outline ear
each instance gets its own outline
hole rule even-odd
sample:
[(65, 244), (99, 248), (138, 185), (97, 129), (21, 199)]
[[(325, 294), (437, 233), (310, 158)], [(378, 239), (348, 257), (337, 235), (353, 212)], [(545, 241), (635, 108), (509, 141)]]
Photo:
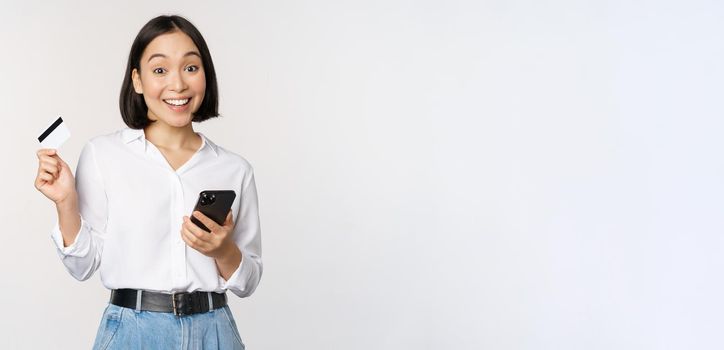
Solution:
[(137, 94), (143, 94), (142, 86), (139, 73), (138, 72), (136, 68), (134, 68), (132, 72), (132, 76), (133, 84), (134, 89)]

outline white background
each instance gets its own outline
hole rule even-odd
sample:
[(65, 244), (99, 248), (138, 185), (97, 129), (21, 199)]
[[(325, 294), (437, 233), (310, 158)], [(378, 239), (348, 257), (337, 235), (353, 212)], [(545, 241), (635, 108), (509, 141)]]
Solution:
[(259, 288), (249, 299), (229, 298), (246, 349), (721, 349), (724, 305), (722, 212), (724, 208), (723, 115), (724, 5), (717, 1), (428, 1), (381, 0), (267, 1), (216, 2), (206, 1), (50, 2), (3, 2), (0, 14), (0, 91), (3, 237), (0, 258), (0, 347), (7, 349), (90, 349), (108, 296), (97, 275), (81, 284), (64, 270), (49, 236), (56, 218), (55, 205), (34, 188), (39, 131), (60, 114), (74, 134), (59, 152), (74, 170), (81, 147), (89, 138), (124, 127), (118, 108), (118, 96), (130, 45), (143, 24), (158, 14), (181, 14), (193, 22), (206, 38), (216, 65), (223, 117), (194, 126), (221, 146), (245, 156), (254, 166), (260, 199), (264, 272)]

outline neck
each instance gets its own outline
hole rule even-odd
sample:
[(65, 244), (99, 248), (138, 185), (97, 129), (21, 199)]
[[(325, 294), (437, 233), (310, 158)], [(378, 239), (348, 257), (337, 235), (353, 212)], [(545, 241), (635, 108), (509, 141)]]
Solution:
[(192, 122), (182, 127), (174, 127), (157, 121), (144, 128), (144, 131), (146, 139), (157, 147), (172, 150), (179, 150), (188, 148), (195, 149), (194, 146), (199, 138), (193, 129)]

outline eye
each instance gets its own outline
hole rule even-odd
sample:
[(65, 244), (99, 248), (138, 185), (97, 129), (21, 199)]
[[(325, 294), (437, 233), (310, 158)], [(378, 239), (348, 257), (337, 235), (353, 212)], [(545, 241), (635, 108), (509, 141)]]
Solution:
[(152, 71), (156, 74), (162, 74), (164, 69), (165, 68), (157, 68)]
[(194, 72), (199, 70), (199, 67), (198, 66), (192, 65), (187, 67), (187, 71), (192, 72)]

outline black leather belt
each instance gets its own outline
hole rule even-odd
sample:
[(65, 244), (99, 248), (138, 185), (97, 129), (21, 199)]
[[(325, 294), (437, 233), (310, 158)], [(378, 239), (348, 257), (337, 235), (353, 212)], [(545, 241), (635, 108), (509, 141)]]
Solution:
[(134, 309), (161, 312), (172, 312), (178, 316), (188, 315), (207, 312), (227, 305), (226, 293), (206, 292), (197, 291), (192, 293), (184, 292), (173, 293), (171, 294), (132, 289), (113, 289), (111, 293), (110, 303), (120, 306)]

